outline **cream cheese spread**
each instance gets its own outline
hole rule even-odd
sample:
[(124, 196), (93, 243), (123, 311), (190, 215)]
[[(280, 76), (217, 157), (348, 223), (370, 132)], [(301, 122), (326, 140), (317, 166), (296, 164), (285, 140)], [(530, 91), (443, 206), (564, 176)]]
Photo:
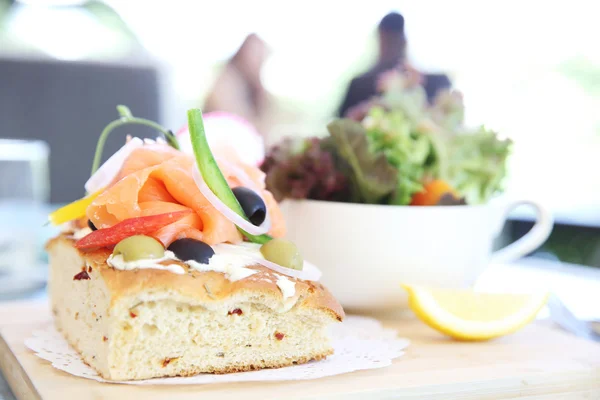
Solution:
[(167, 250), (162, 258), (152, 259), (143, 259), (131, 261), (124, 261), (122, 254), (111, 254), (107, 260), (107, 264), (116, 269), (123, 270), (146, 269), (155, 269), (164, 270), (178, 274), (183, 274), (186, 272), (184, 268), (177, 264), (164, 265), (159, 263), (161, 262), (171, 260), (177, 260), (173, 252)]
[[(176, 264), (170, 264), (164, 265), (160, 262), (171, 260), (181, 261), (194, 270), (202, 272), (214, 271), (215, 272), (223, 273), (227, 279), (233, 282), (246, 278), (257, 273), (258, 271), (247, 267), (257, 264), (256, 260), (263, 257), (260, 251), (260, 245), (245, 243), (240, 245), (220, 244), (212, 246), (215, 252), (207, 264), (198, 262), (194, 260), (179, 260), (173, 252), (166, 250), (164, 257), (157, 259), (144, 259), (132, 261), (124, 261), (122, 255), (111, 255), (106, 262), (112, 267), (121, 270), (146, 269), (153, 269), (166, 270), (178, 274), (183, 274), (187, 271), (180, 265)], [(295, 282), (282, 275), (275, 273), (273, 274), (277, 277), (276, 284), (281, 291), (284, 300), (295, 296)]]

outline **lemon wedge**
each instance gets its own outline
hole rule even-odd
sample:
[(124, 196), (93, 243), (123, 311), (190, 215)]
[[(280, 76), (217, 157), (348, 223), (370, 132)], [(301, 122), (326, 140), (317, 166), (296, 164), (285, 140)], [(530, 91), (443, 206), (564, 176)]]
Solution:
[(470, 290), (460, 290), (438, 289), (414, 285), (402, 285), (409, 295), (409, 306), (419, 319), (440, 332), (457, 339), (464, 340), (486, 340), (513, 333), (532, 321), (540, 310), (547, 302), (548, 294), (507, 294), (481, 293)]

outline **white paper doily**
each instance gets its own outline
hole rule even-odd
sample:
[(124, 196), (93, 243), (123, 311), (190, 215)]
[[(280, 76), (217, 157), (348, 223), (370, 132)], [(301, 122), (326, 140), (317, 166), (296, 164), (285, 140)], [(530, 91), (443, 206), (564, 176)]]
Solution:
[[(393, 359), (400, 357), (410, 342), (406, 339), (397, 337), (396, 331), (383, 328), (377, 320), (363, 317), (348, 316), (345, 321), (332, 327), (331, 332), (335, 354), (322, 361), (315, 361), (305, 364), (276, 369), (269, 369), (220, 375), (202, 374), (191, 377), (160, 378), (145, 380), (119, 382), (115, 383), (142, 385), (153, 384), (200, 384), (234, 382), (302, 380), (313, 379), (341, 374), (359, 370), (383, 368), (390, 365)], [(39, 357), (52, 363), (52, 366), (69, 374), (102, 382), (109, 382), (99, 376), (94, 369), (84, 363), (76, 351), (70, 347), (61, 334), (51, 325), (45, 329), (33, 332), (33, 336), (25, 341), (25, 345)]]

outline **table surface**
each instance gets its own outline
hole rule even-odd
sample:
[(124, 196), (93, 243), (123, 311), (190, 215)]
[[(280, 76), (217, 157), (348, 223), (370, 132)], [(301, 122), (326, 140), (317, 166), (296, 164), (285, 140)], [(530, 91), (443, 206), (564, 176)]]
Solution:
[[(478, 281), (477, 288), (483, 290), (499, 291), (508, 289), (513, 290), (549, 289), (560, 297), (574, 312), (579, 318), (600, 318), (600, 310), (598, 306), (600, 302), (600, 271), (595, 269), (580, 266), (566, 265), (538, 259), (525, 259), (516, 264), (500, 265), (491, 266)], [(0, 400), (11, 400), (16, 399), (1, 376), (0, 379)], [(37, 291), (33, 297), (44, 303), (45, 293)], [(428, 328), (422, 327), (427, 336)], [(4, 302), (3, 305), (10, 305), (12, 302)], [(6, 323), (0, 319), (0, 324), (4, 325)]]
[(512, 335), (488, 342), (461, 342), (453, 341), (431, 330), (415, 318), (407, 317), (382, 320), (384, 326), (396, 330), (400, 336), (411, 340), (411, 344), (404, 355), (385, 368), (361, 371), (307, 381), (259, 382), (175, 386), (149, 385), (142, 386), (105, 384), (69, 375), (53, 368), (26, 348), (23, 341), (32, 331), (52, 324), (48, 304), (43, 301), (32, 303), (18, 303), (0, 308), (0, 320), (5, 321), (0, 327), (0, 366), (10, 374), (12, 386), (21, 398), (42, 398), (46, 400), (106, 400), (142, 397), (147, 400), (172, 399), (182, 400), (204, 398), (260, 400), (269, 398), (303, 399), (321, 397), (330, 399), (403, 398), (430, 400), (492, 400), (517, 397), (521, 399), (559, 398), (580, 399), (600, 398), (600, 344), (575, 337), (556, 328), (544, 321), (539, 321)]

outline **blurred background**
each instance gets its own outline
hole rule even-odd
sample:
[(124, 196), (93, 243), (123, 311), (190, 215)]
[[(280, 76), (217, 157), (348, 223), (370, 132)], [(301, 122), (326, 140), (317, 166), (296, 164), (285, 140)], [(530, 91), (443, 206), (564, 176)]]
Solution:
[[(136, 116), (156, 120), (176, 132), (185, 122), (185, 110), (191, 107), (235, 112), (253, 123), (269, 145), (289, 135), (309, 136), (326, 134), (325, 125), (340, 112), (351, 79), (374, 66), (379, 52), (378, 29), (382, 17), (391, 11), (400, 12), (407, 45), (404, 59), (434, 86), (451, 86), (463, 92), (467, 125), (485, 124), (515, 141), (506, 196), (537, 199), (552, 210), (558, 223), (549, 241), (532, 256), (600, 268), (600, 182), (599, 178), (600, 130), (600, 56), (596, 42), (600, 34), (594, 2), (565, 0), (550, 2), (395, 1), (381, 0), (367, 4), (338, 1), (315, 2), (231, 1), (220, 2), (116, 0), (104, 1), (0, 0), (0, 198), (7, 216), (0, 219), (6, 249), (14, 247), (15, 227), (23, 224), (8, 205), (17, 198), (26, 198), (37, 204), (60, 204), (81, 197), (98, 136), (105, 124), (116, 118), (115, 104), (127, 104)], [(510, 242), (530, 229), (532, 216), (525, 210), (516, 210), (500, 241)], [(113, 153), (122, 143), (122, 137), (110, 139), (105, 154)], [(132, 129), (131, 134), (143, 136), (152, 132)], [(43, 222), (47, 207), (40, 206), (38, 215)]]

